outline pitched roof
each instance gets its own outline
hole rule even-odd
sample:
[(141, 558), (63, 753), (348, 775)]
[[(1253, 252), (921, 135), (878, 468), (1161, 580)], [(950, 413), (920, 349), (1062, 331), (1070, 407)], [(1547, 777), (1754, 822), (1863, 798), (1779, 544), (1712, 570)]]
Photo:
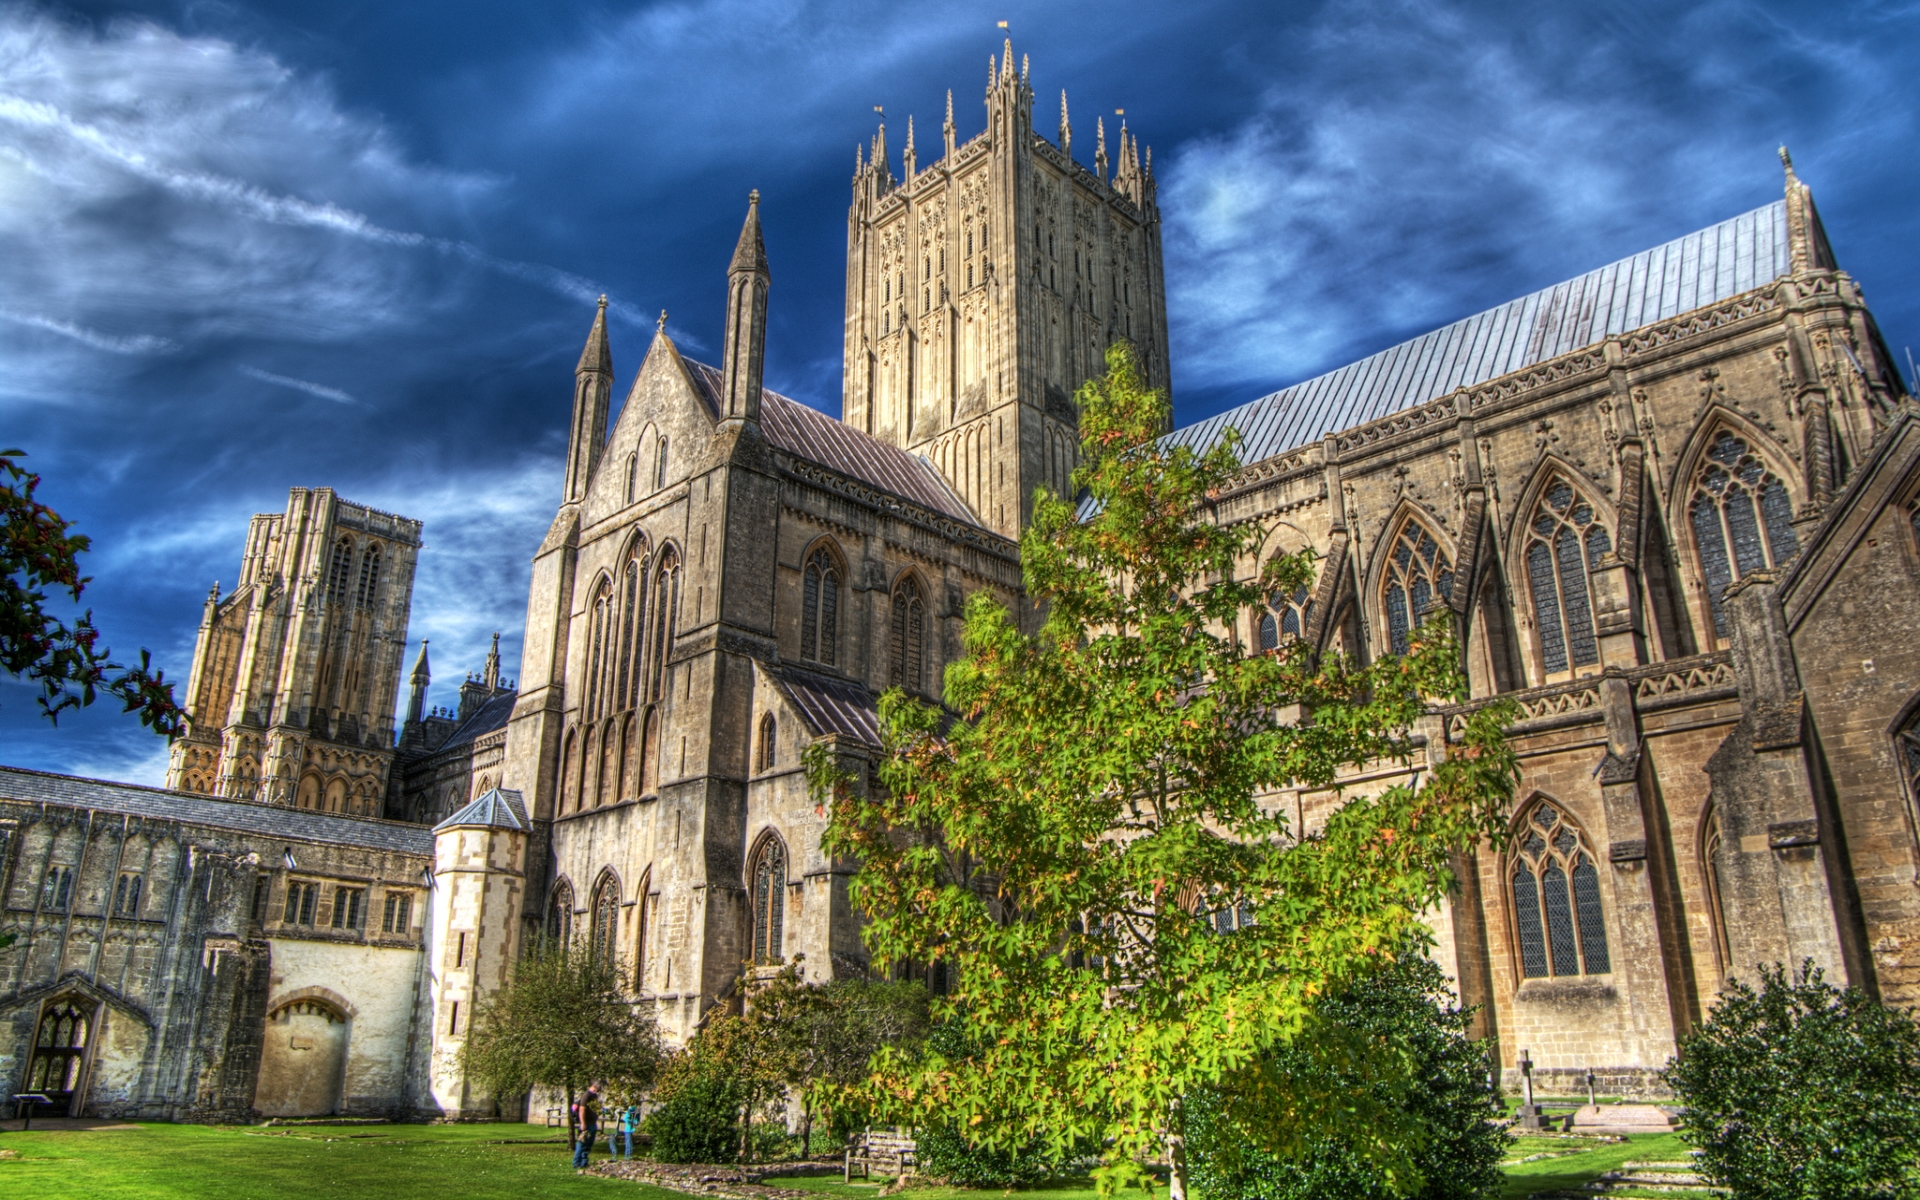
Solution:
[(506, 727), (518, 698), (516, 691), (506, 691), (484, 702), (463, 722), (454, 730), (435, 752), (474, 741), (479, 737)]
[(488, 791), (435, 826), (434, 832), (457, 827), (492, 827), (527, 832), (531, 826), (526, 812), (522, 792), (515, 790), (504, 790), (496, 787)]
[(1241, 461), (1250, 464), (1464, 387), (1473, 386), (1757, 287), (1791, 272), (1786, 201), (1781, 200), (1470, 317), (1168, 434), (1168, 440), (1203, 452), (1231, 425), (1242, 433)]
[[(971, 526), (980, 522), (929, 460), (882, 441), (783, 395), (763, 389), (760, 422), (767, 441), (779, 449)], [(683, 357), (711, 412), (718, 413), (723, 380), (719, 369)]]
[(237, 833), (310, 842), (354, 845), (371, 849), (432, 856), (433, 834), (422, 825), (217, 798), (186, 792), (0, 766), (0, 799), (91, 809), (229, 830)]
[(800, 712), (816, 736), (839, 734), (876, 747), (882, 744), (875, 698), (865, 686), (855, 681), (828, 676), (786, 665), (767, 667), (781, 691)]

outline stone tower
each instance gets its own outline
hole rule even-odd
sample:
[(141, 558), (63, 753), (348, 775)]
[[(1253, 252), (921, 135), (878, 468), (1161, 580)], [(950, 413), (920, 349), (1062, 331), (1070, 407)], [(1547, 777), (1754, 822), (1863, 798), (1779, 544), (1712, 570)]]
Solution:
[(1109, 159), (1103, 118), (1097, 122), (1093, 170), (1075, 161), (1064, 91), (1057, 145), (1035, 132), (1027, 63), (1014, 68), (1010, 40), (989, 72), (986, 131), (957, 145), (950, 92), (940, 160), (919, 168), (909, 119), (901, 179), (894, 177), (883, 124), (866, 155), (857, 150), (848, 228), (843, 419), (856, 428), (931, 459), (989, 529), (1017, 538), (1037, 484), (1066, 492), (1077, 446), (1077, 416), (1070, 397), (1081, 382), (1102, 372), (1106, 347), (1121, 338), (1135, 343), (1152, 384), (1167, 385), (1167, 344), (1160, 224), (1150, 153), (1121, 124), (1117, 154)]
[(216, 587), (207, 599), (186, 691), (189, 732), (172, 747), (167, 786), (216, 796), (372, 816), (381, 810), (394, 750), (394, 713), (422, 523), (345, 501), (329, 489), (293, 488), (284, 514), (258, 514), (251, 521), (238, 586), (222, 600)]

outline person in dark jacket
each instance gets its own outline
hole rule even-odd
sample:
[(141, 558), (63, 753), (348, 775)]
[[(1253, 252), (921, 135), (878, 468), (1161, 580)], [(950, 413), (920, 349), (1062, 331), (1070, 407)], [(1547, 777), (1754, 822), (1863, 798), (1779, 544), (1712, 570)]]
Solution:
[(573, 1105), (573, 1115), (576, 1137), (573, 1150), (573, 1165), (577, 1171), (583, 1171), (588, 1166), (590, 1150), (597, 1138), (599, 1122), (599, 1084), (593, 1084)]

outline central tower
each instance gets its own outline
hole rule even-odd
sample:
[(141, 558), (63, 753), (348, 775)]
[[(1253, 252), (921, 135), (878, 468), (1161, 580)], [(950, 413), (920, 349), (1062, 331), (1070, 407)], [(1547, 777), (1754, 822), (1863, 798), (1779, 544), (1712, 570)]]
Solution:
[(1150, 155), (1121, 125), (1116, 157), (1109, 160), (1103, 118), (1097, 122), (1093, 169), (1075, 162), (1064, 91), (1057, 145), (1033, 131), (1033, 93), (1025, 59), (1016, 73), (1009, 40), (999, 61), (990, 59), (986, 131), (957, 145), (949, 91), (940, 160), (920, 169), (910, 119), (899, 180), (893, 174), (883, 123), (866, 154), (858, 150), (849, 217), (843, 420), (872, 435), (931, 459), (985, 525), (1012, 539), (1020, 536), (1037, 484), (1066, 493), (1077, 450), (1077, 415), (1071, 398), (1080, 383), (1104, 370), (1104, 350), (1117, 339), (1134, 342), (1150, 384), (1168, 384), (1161, 234)]

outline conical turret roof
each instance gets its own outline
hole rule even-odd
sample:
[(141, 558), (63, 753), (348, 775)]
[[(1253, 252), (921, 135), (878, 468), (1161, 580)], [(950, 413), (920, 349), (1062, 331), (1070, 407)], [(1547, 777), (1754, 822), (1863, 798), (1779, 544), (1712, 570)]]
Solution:
[(607, 296), (603, 295), (598, 300), (598, 310), (575, 372), (598, 371), (612, 375), (612, 365), (606, 329)]
[(729, 269), (729, 275), (743, 272), (770, 274), (758, 214), (759, 193), (756, 189), (750, 193), (749, 209)]

